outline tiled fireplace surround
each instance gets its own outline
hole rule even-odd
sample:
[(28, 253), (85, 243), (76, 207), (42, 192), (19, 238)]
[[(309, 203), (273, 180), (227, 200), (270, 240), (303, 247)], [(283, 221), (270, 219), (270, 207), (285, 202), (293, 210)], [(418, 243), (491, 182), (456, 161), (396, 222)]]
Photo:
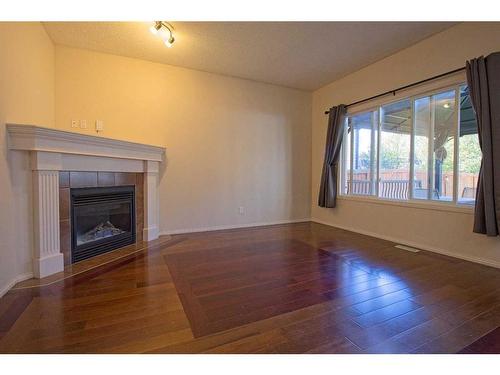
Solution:
[(60, 230), (60, 250), (63, 254), (65, 266), (71, 264), (71, 219), (70, 212), (71, 208), (70, 197), (70, 188), (82, 188), (120, 186), (135, 186), (136, 243), (143, 241), (144, 215), (143, 190), (143, 173), (123, 172), (99, 172), (59, 171), (59, 208)]
[(70, 263), (71, 240), (70, 235), (70, 188), (131, 185), (136, 185), (136, 241), (149, 241), (159, 238), (159, 194), (158, 190), (160, 166), (164, 159), (165, 149), (161, 147), (80, 134), (32, 125), (7, 124), (9, 150), (29, 151), (31, 160), (33, 199), (33, 229), (34, 233), (33, 270), (35, 277), (41, 278), (64, 270), (64, 265)]

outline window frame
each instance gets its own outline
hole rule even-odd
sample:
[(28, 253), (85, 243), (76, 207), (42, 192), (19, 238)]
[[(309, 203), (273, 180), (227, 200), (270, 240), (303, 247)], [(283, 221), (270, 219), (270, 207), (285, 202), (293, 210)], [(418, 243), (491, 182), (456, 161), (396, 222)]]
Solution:
[[(347, 139), (349, 132), (347, 118), (371, 112), (377, 112), (378, 116), (376, 148), (376, 181), (374, 195), (363, 195), (348, 193), (353, 190), (347, 186), (347, 173), (346, 168), (347, 148), (343, 143), (341, 154), (341, 171), (338, 183), (339, 199), (409, 207), (466, 213), (470, 214), (474, 213), (474, 204), (460, 202), (458, 198), (458, 186), (460, 169), (459, 164), (460, 104), (460, 88), (468, 83), (461, 74), (460, 76), (451, 78), (451, 82), (440, 84), (433, 83), (421, 87), (410, 95), (396, 95), (388, 100), (378, 100), (376, 104), (364, 105), (357, 109), (347, 112), (344, 124), (344, 139)], [(417, 199), (413, 197), (414, 164), (415, 146), (415, 101), (433, 95), (453, 90), (455, 94), (455, 110), (453, 116), (454, 127), (453, 164), (453, 196), (451, 201), (430, 200), (429, 193), (427, 199)], [(410, 100), (412, 118), (411, 122), (409, 166), (408, 199), (402, 200), (387, 198), (379, 196), (380, 148), (382, 112), (381, 108), (404, 100)], [(351, 134), (349, 177), (349, 181), (352, 181), (353, 173), (352, 147), (353, 135), (351, 130)]]
[[(371, 130), (372, 143), (370, 149), (370, 159), (373, 164), (373, 158), (376, 158), (376, 166), (375, 164), (376, 173), (374, 174), (372, 165), (370, 169), (370, 175), (374, 175), (374, 181), (370, 179), (370, 183), (374, 185), (369, 189), (372, 190), (372, 194), (367, 195), (357, 194), (350, 194), (347, 196), (374, 197), (378, 197), (378, 191), (379, 165), (378, 161), (379, 157), (379, 149), (378, 145), (380, 140), (379, 132), (380, 120), (380, 110), (378, 107), (375, 109), (367, 109), (352, 115), (345, 117), (344, 124), (344, 135), (343, 139), (347, 139), (348, 131), (348, 118), (356, 115), (357, 114), (371, 113), (372, 115), (376, 114), (378, 120), (377, 129), (376, 140), (374, 140), (373, 127)], [(345, 178), (347, 174), (344, 165), (344, 161), (347, 156), (347, 151), (343, 142), (341, 153), (341, 181), (342, 187), (347, 186), (347, 182)], [(350, 162), (349, 171), (349, 181), (353, 182), (353, 173), (354, 161), (352, 157), (350, 157), (349, 162)], [(351, 153), (354, 145), (354, 137), (352, 132), (349, 140), (350, 142), (349, 149)], [(373, 148), (373, 142), (376, 143), (377, 147)], [(336, 190), (343, 193), (343, 188)]]

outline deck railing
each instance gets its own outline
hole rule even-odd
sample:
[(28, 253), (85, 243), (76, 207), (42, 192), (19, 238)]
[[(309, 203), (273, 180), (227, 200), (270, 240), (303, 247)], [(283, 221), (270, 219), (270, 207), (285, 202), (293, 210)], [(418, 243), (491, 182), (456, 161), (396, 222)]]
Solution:
[(408, 181), (402, 180), (383, 180), (379, 182), (379, 194), (381, 197), (393, 199), (408, 199), (409, 194), (408, 187)]
[[(380, 171), (379, 176), (380, 180), (379, 187), (380, 196), (385, 198), (394, 199), (407, 199), (409, 193), (408, 189), (409, 171), (401, 169), (388, 171), (384, 170)], [(370, 170), (356, 170), (353, 175), (353, 180), (351, 185), (347, 180), (347, 185), (348, 194), (363, 195), (368, 195), (375, 194), (376, 182), (370, 182)], [(458, 179), (458, 199), (466, 198), (471, 199), (475, 198), (478, 175), (473, 173), (468, 173), (460, 172)], [(454, 178), (452, 172), (443, 172), (439, 184), (441, 188), (439, 192), (434, 189), (432, 193), (432, 199), (440, 199), (440, 197), (451, 197), (453, 194), (453, 184)], [(415, 171), (415, 175), (414, 198), (425, 199), (428, 197), (428, 187), (422, 186), (421, 181), (427, 180), (427, 172)], [(347, 179), (349, 178), (349, 173), (347, 173)]]
[[(379, 196), (382, 197), (392, 199), (399, 199), (401, 200), (408, 199), (409, 194), (408, 187), (408, 180), (380, 180), (379, 183)], [(368, 195), (372, 194), (372, 182), (368, 180), (353, 180), (352, 183), (348, 183), (348, 194), (363, 195)], [(414, 181), (414, 188), (421, 188), (421, 181)]]

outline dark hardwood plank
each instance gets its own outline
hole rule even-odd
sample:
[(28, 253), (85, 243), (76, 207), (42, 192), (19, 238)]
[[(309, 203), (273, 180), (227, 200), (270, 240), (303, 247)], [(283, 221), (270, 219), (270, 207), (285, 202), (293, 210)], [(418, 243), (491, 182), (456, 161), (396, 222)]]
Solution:
[(479, 339), (458, 352), (460, 354), (500, 354), (500, 328), (496, 328)]
[(469, 345), (492, 330), (498, 328), (500, 324), (500, 305), (497, 306), (490, 309), (465, 322), (457, 327), (444, 333), (436, 338), (420, 346), (411, 352), (415, 353), (454, 353), (458, 352), (465, 347)]
[(27, 289), (12, 290), (0, 299), (0, 353), (458, 353), (498, 353), (500, 334), (500, 270), (427, 252), (411, 253), (395, 248), (394, 243), (313, 223), (294, 224), (179, 235), (168, 241), (162, 240), (146, 245), (143, 251), (135, 252), (97, 268), (90, 268), (62, 280), (48, 279), (48, 285), (38, 281), (23, 282), (20, 286)]

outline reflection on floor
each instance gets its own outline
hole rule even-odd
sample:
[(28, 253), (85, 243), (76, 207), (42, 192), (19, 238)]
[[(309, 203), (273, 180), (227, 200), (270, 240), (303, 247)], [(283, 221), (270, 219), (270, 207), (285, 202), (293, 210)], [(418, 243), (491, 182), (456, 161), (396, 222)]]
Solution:
[(395, 248), (393, 243), (313, 223), (295, 224), (173, 236), (172, 241), (159, 241), (118, 260), (46, 286), (14, 290), (0, 299), (0, 352), (43, 353), (122, 353), (131, 352), (180, 353), (214, 352), (225, 353), (463, 353), (499, 351), (500, 303), (500, 270), (423, 251), (415, 253)]

